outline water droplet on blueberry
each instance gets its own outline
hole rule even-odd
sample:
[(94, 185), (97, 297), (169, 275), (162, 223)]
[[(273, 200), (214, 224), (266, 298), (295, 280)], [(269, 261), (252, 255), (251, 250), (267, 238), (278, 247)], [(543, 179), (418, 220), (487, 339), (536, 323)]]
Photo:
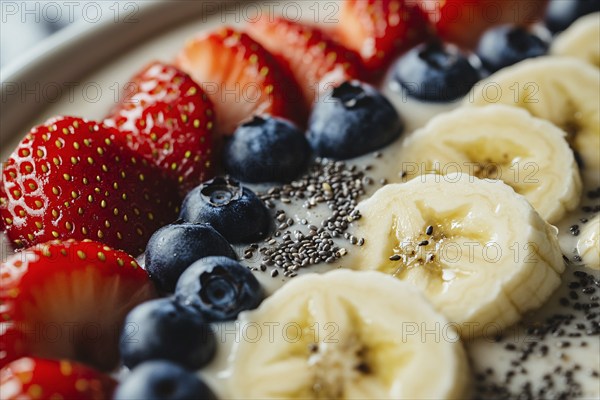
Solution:
[(204, 183), (189, 192), (183, 202), (180, 217), (191, 224), (205, 223), (210, 225), (231, 243), (251, 243), (266, 237), (271, 228), (272, 219), (268, 209), (255, 193), (243, 186), (237, 181), (230, 177), (218, 177)]
[(239, 199), (242, 195), (242, 187), (240, 183), (226, 177), (218, 177), (208, 181), (201, 185), (201, 193), (205, 200), (211, 204), (218, 207), (228, 205), (231, 201)]
[(332, 92), (332, 98), (339, 99), (343, 105), (347, 108), (352, 108), (361, 102), (368, 101), (369, 97), (359, 82), (346, 81), (340, 85), (334, 88)]
[(322, 99), (315, 103), (309, 120), (307, 137), (315, 153), (319, 156), (340, 159), (346, 159), (356, 157), (376, 150), (390, 143), (399, 137), (404, 127), (401, 117), (388, 100), (373, 86), (355, 80), (345, 82), (336, 87)]

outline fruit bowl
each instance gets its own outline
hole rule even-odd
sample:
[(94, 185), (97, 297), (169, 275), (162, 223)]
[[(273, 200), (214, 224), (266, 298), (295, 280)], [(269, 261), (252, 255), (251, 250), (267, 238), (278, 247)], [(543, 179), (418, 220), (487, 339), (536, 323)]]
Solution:
[[(339, 21), (355, 19), (355, 28), (339, 34), (346, 45), (360, 39), (367, 24), (341, 2), (225, 3), (199, 2), (173, 5), (165, 2), (139, 3), (134, 22), (109, 20), (81, 32), (78, 27), (2, 75), (3, 113), (0, 156), (4, 162), (30, 129), (57, 115), (72, 115), (100, 121), (112, 112), (108, 128), (118, 130), (131, 123), (128, 101), (151, 79), (177, 93), (175, 110), (158, 129), (189, 123), (206, 129), (194, 155), (207, 161), (200, 172), (167, 156), (156, 162), (174, 175), (155, 177), (135, 151), (153, 148), (157, 131), (147, 131), (148, 138), (115, 154), (105, 138), (89, 147), (76, 137), (61, 138), (51, 127), (43, 131), (57, 147), (75, 148), (111, 180), (131, 171), (136, 179), (117, 181), (118, 206), (110, 202), (89, 217), (107, 228), (94, 226), (92, 239), (117, 248), (120, 238), (109, 241), (108, 232), (123, 221), (153, 220), (152, 231), (167, 232), (192, 253), (237, 258), (240, 264), (209, 257), (200, 266), (179, 253), (182, 264), (173, 276), (163, 275), (151, 285), (137, 265), (156, 277), (170, 261), (147, 257), (152, 252), (186, 253), (156, 240), (129, 236), (125, 249), (136, 258), (115, 254), (140, 289), (113, 318), (100, 319), (102, 327), (114, 322), (128, 336), (150, 342), (153, 335), (167, 342), (213, 343), (197, 352), (172, 345), (157, 358), (186, 357), (181, 363), (204, 381), (191, 380), (189, 372), (173, 365), (137, 366), (147, 358), (147, 348), (132, 349), (121, 342), (121, 364), (99, 362), (102, 345), (78, 340), (71, 354), (36, 349), (30, 357), (71, 358), (100, 368), (138, 395), (136, 383), (165, 379), (220, 398), (334, 397), (341, 398), (426, 398), (599, 397), (600, 347), (599, 272), (586, 266), (597, 249), (598, 182), (594, 96), (597, 68), (575, 59), (555, 60), (548, 55), (522, 62), (522, 68), (479, 72), (481, 61), (476, 55), (468, 60), (479, 75), (466, 89), (452, 87), (445, 98), (427, 97), (410, 85), (413, 65), (442, 63), (459, 56), (464, 48), (435, 42), (412, 53), (408, 46), (390, 58), (340, 52), (341, 44), (328, 41)], [(211, 80), (197, 86), (155, 60), (176, 64), (193, 78), (216, 75), (226, 65), (237, 65), (248, 58), (259, 72), (251, 82), (237, 69), (228, 83), (261, 84), (274, 90), (274, 96), (239, 97), (232, 103), (204, 99), (204, 107), (190, 99), (203, 89), (209, 94)], [(364, 66), (327, 71), (339, 86), (330, 91), (304, 83), (322, 72), (310, 52), (295, 54), (289, 36), (309, 49), (324, 48), (350, 66), (361, 56)], [(272, 141), (290, 137), (278, 150), (290, 164), (266, 161), (255, 169), (233, 162), (267, 135)], [(89, 283), (106, 278), (69, 278), (70, 285), (47, 283), (67, 307), (78, 283), (101, 293), (133, 292), (130, 282), (95, 287)], [(73, 269), (114, 259), (108, 249), (70, 244)], [(234, 51), (223, 61), (208, 61), (197, 54), (224, 54), (251, 39), (224, 28), (247, 29), (265, 47), (246, 59)], [(4, 274), (0, 310), (26, 325), (30, 297), (11, 302)], [(135, 193), (167, 203), (202, 182), (181, 204), (174, 200), (162, 222), (155, 209), (137, 207)], [(78, 199), (77, 186), (57, 191), (83, 213), (102, 201), (91, 191)], [(446, 16), (436, 29), (464, 46), (473, 39), (456, 30), (465, 21)], [(228, 154), (227, 170), (243, 179), (241, 184), (225, 176), (212, 179), (211, 152)], [(324, 32), (290, 22), (261, 22), (256, 10), (265, 16), (298, 14)], [(27, 259), (15, 261), (11, 241), (1, 232), (2, 262), (10, 261), (12, 275)], [(223, 205), (243, 200), (252, 213), (236, 208), (236, 224), (225, 223), (231, 215), (210, 214)], [(242, 308), (218, 308), (228, 284), (237, 288)], [(244, 118), (247, 108), (259, 103), (266, 114), (283, 115), (298, 126), (269, 117)], [(317, 136), (339, 128), (353, 138), (351, 145)], [(340, 103), (357, 112), (325, 125)], [(160, 332), (161, 318), (177, 314), (174, 331)], [(202, 297), (196, 270), (216, 288)], [(325, 105), (308, 119), (306, 105), (315, 97)], [(36, 246), (36, 258), (59, 253), (59, 247)], [(67, 120), (58, 126), (77, 133), (82, 121)], [(306, 129), (309, 146), (319, 155), (308, 161), (308, 145), (297, 136)], [(214, 146), (208, 140), (233, 133), (235, 138)], [(0, 382), (14, 383), (19, 370), (15, 366)], [(288, 65), (273, 77), (280, 59), (270, 55), (281, 53)], [(44, 281), (40, 267), (30, 266), (28, 272), (40, 274), (27, 282)], [(124, 318), (135, 304), (159, 296), (165, 299), (149, 301)], [(254, 181), (255, 175), (266, 175), (280, 184)], [(48, 323), (70, 322), (58, 311)], [(24, 339), (16, 334), (4, 337), (9, 346)], [(365, 121), (373, 114), (382, 123), (374, 129)], [(569, 118), (582, 112), (590, 126)], [(280, 84), (292, 75), (304, 85)], [(489, 102), (489, 88), (504, 91)], [(202, 243), (185, 241), (192, 230)], [(93, 182), (96, 172), (75, 179)], [(56, 99), (48, 93), (57, 86), (62, 95)], [(121, 170), (123, 158), (137, 166)], [(484, 0), (477, 5), (488, 10), (493, 2)], [(418, 382), (440, 375), (436, 384)], [(463, 250), (454, 263), (457, 242)], [(361, 106), (377, 104), (361, 115)], [(57, 366), (39, 362), (44, 371)], [(427, 83), (446, 77), (427, 76)], [(436, 170), (435, 162), (441, 162), (446, 171)], [(30, 360), (17, 367), (32, 369)], [(361, 141), (363, 129), (371, 140)], [(156, 325), (143, 330), (148, 319)]]

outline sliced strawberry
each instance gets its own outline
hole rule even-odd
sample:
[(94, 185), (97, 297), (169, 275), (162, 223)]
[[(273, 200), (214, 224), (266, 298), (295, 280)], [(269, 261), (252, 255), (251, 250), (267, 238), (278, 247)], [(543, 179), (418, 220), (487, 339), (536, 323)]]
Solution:
[(66, 360), (52, 360), (40, 358), (31, 358), (27, 357), (16, 360), (5, 367), (0, 372), (0, 391), (3, 400), (32, 399), (66, 399), (89, 400), (102, 400), (111, 398), (117, 383), (114, 379), (87, 366)]
[[(0, 321), (0, 367), (12, 361), (28, 354), (27, 336), (20, 330), (15, 328), (11, 321), (7, 320), (5, 321)], [(1, 299), (0, 302), (0, 309), (3, 317), (8, 318), (9, 312), (7, 307)]]
[(337, 33), (343, 44), (359, 53), (367, 69), (375, 76), (383, 74), (390, 62), (402, 52), (427, 39), (431, 34), (431, 29), (426, 14), (413, 2), (402, 0), (345, 0), (342, 6), (340, 21)]
[[(2, 176), (0, 173), (0, 210), (7, 207), (8, 201), (8, 200), (4, 187), (2, 183)], [(5, 221), (1, 214), (0, 215), (0, 232), (4, 232), (6, 227), (5, 225)]]
[(127, 86), (126, 98), (113, 109), (104, 124), (115, 127), (125, 134), (129, 148), (139, 153), (158, 166), (171, 178), (181, 184), (183, 193), (211, 177), (213, 173), (213, 146), (212, 133), (214, 126), (214, 116), (213, 105), (204, 92), (189, 76), (174, 66), (153, 62), (136, 75)]
[(134, 254), (141, 253), (148, 239), (156, 229), (176, 218), (180, 199), (177, 193), (177, 184), (162, 176), (162, 172), (131, 150), (116, 140), (120, 135), (115, 129), (102, 126), (97, 123), (71, 117), (61, 117), (34, 128), (22, 141), (6, 163), (1, 184), (7, 196), (7, 201), (0, 206), (0, 216), (5, 222), (7, 235), (16, 247), (25, 247), (55, 239), (93, 239)]
[(456, 43), (462, 46), (473, 48), (477, 43), (482, 33), (491, 26), (505, 23), (526, 24), (531, 23), (543, 17), (548, 0), (542, 0), (446, 0), (442, 2), (438, 0), (419, 0), (420, 7), (428, 14), (429, 18), (435, 25), (438, 35), (445, 40)]
[(9, 346), (12, 342), (18, 349), (8, 348), (8, 356), (0, 360), (0, 366), (16, 356), (29, 355), (50, 358), (66, 358), (88, 363), (104, 370), (114, 368), (119, 361), (118, 340), (125, 316), (133, 307), (154, 297), (154, 288), (146, 273), (131, 256), (96, 242), (54, 241), (16, 253), (0, 266), (0, 340)]
[(306, 104), (310, 107), (320, 93), (349, 79), (363, 79), (363, 72), (361, 62), (358, 54), (335, 42), (320, 29), (282, 18), (277, 18), (273, 21), (271, 17), (264, 17), (248, 25), (248, 32), (268, 50), (282, 59), (289, 67), (302, 90)]
[(278, 61), (259, 44), (246, 34), (230, 28), (225, 27), (218, 30), (195, 38), (189, 41), (177, 58), (176, 64), (202, 86), (211, 99), (216, 109), (217, 131), (221, 134), (231, 134), (242, 121), (249, 120), (253, 115), (265, 113), (290, 119), (300, 124), (305, 124), (306, 114), (297, 85)]

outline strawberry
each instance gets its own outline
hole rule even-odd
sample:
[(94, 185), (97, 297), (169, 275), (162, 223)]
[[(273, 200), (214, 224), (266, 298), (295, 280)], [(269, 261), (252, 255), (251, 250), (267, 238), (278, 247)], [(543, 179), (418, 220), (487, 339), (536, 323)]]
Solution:
[(289, 119), (304, 125), (307, 112), (304, 108), (299, 89), (289, 74), (275, 58), (247, 34), (225, 27), (197, 37), (188, 42), (177, 58), (176, 65), (189, 74), (196, 82), (202, 86), (211, 99), (216, 109), (217, 125), (217, 133), (231, 135), (237, 126), (255, 115), (264, 113)]
[(117, 383), (114, 379), (87, 366), (66, 360), (52, 360), (40, 358), (33, 358), (25, 357), (12, 362), (0, 371), (0, 392), (4, 400), (29, 399), (67, 399), (90, 400), (101, 400), (111, 398)]
[(302, 90), (306, 104), (310, 107), (320, 93), (340, 84), (344, 81), (352, 79), (361, 79), (363, 75), (362, 66), (358, 54), (335, 42), (324, 32), (318, 28), (305, 25), (282, 18), (277, 18), (273, 21), (268, 17), (264, 17), (248, 25), (248, 32), (268, 50), (282, 59), (289, 67)]
[[(16, 328), (8, 321), (0, 322), (0, 367), (3, 365), (28, 354), (27, 338), (24, 332)], [(4, 312), (8, 312), (6, 308)], [(0, 304), (4, 303), (2, 300)]]
[(548, 0), (446, 0), (442, 2), (438, 0), (419, 0), (422, 9), (428, 14), (429, 18), (434, 24), (439, 36), (447, 41), (453, 42), (461, 46), (473, 48), (477, 43), (482, 33), (491, 26), (506, 23), (527, 24), (543, 17)]
[[(0, 172), (0, 210), (1, 210), (6, 207), (8, 203), (8, 199), (3, 185), (1, 179), (2, 179), (2, 175)], [(6, 228), (5, 226), (5, 222), (0, 213), (0, 232), (4, 232)], [(2, 166), (2, 171), (4, 168), (4, 163)]]
[(55, 239), (96, 239), (112, 247), (122, 249), (132, 254), (141, 254), (148, 239), (156, 229), (176, 218), (180, 201), (175, 183), (163, 177), (160, 171), (134, 152), (116, 140), (120, 136), (117, 131), (94, 122), (72, 117), (59, 117), (35, 128), (23, 139), (6, 163), (1, 184), (7, 198), (0, 206), (0, 216), (4, 221), (7, 234), (16, 247), (25, 247)]
[(6, 348), (6, 353), (0, 356), (0, 366), (19, 356), (30, 355), (51, 358), (68, 358), (91, 364), (105, 370), (113, 369), (119, 361), (118, 340), (125, 316), (136, 305), (155, 296), (154, 288), (146, 273), (131, 256), (97, 242), (62, 241), (55, 241), (33, 247), (15, 254), (0, 266), (0, 340)]
[(340, 23), (337, 30), (340, 40), (346, 46), (359, 52), (365, 66), (373, 76), (379, 76), (384, 73), (390, 62), (402, 52), (427, 39), (430, 35), (430, 28), (426, 14), (415, 4), (410, 4), (405, 0), (348, 0), (343, 2), (341, 12)]
[(214, 126), (214, 116), (213, 105), (201, 88), (186, 74), (173, 66), (157, 62), (153, 62), (136, 75), (127, 86), (127, 97), (113, 109), (105, 121), (106, 125), (115, 127), (123, 133), (130, 148), (138, 153), (146, 156), (148, 160), (162, 169), (166, 175), (181, 185), (183, 194), (200, 183), (212, 177), (213, 157), (212, 133)]

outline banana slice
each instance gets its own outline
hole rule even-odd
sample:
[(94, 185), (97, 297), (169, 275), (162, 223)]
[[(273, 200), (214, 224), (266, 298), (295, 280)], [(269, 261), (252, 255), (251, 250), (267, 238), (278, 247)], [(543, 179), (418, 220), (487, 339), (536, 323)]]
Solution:
[(593, 269), (600, 270), (600, 213), (584, 225), (579, 236), (577, 244), (577, 251), (586, 266)]
[(590, 64), (600, 67), (600, 13), (594, 13), (580, 18), (565, 31), (557, 36), (553, 42), (550, 51), (551, 55), (566, 56), (578, 58)]
[(310, 274), (295, 278), (269, 298), (256, 310), (241, 315), (237, 341), (230, 359), (230, 389), (232, 398), (265, 399), (465, 399), (470, 377), (467, 360), (458, 335), (451, 325), (412, 287), (380, 273), (337, 270), (322, 275)]
[(582, 189), (579, 171), (572, 152), (565, 139), (566, 133), (550, 123), (532, 116), (522, 109), (501, 105), (492, 105), (480, 108), (461, 108), (434, 118), (423, 128), (413, 133), (404, 144), (400, 156), (402, 181), (407, 181), (418, 175), (429, 173), (446, 174), (450, 172), (461, 172), (487, 179), (500, 179), (526, 198), (544, 219), (551, 223), (558, 221), (565, 213), (577, 207)]
[(598, 69), (580, 60), (566, 57), (556, 57), (546, 56), (524, 61), (502, 70), (479, 82), (465, 100), (465, 104), (478, 106), (497, 103), (517, 106), (525, 108), (534, 116), (549, 120), (567, 132), (567, 138), (572, 147), (580, 154), (584, 164), (584, 172), (596, 184), (600, 179), (600, 76)]
[(522, 314), (541, 305), (559, 285), (564, 264), (557, 237), (558, 230), (544, 221), (524, 198), (500, 181), (481, 180), (466, 174), (423, 175), (403, 184), (390, 184), (380, 189), (371, 197), (358, 205), (362, 218), (355, 222), (357, 233), (365, 238), (365, 244), (348, 255), (347, 265), (351, 268), (362, 270), (378, 270), (409, 282), (423, 291), (427, 298), (453, 323), (457, 323), (462, 336), (493, 335), (520, 319)]

